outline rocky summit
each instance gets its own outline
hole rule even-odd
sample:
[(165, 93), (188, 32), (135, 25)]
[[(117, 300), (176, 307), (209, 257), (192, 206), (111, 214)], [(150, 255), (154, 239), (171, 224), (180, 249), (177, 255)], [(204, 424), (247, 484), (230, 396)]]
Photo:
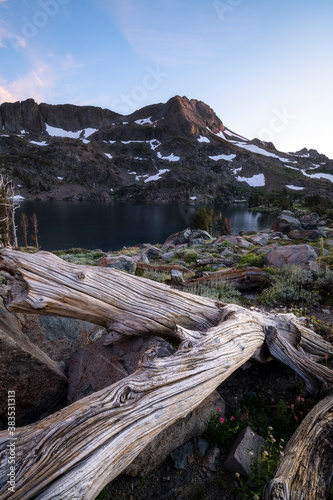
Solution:
[(278, 152), (272, 143), (263, 142), (258, 139), (248, 140), (227, 128), (208, 105), (201, 101), (175, 96), (165, 103), (153, 104), (126, 116), (102, 108), (89, 106), (37, 104), (33, 99), (14, 103), (4, 103), (0, 105), (0, 173), (13, 178), (20, 195), (26, 199), (111, 201), (116, 200), (153, 203), (206, 202), (240, 199), (248, 196), (257, 187), (268, 193), (286, 190), (291, 193), (332, 195), (333, 161), (314, 150), (303, 149), (294, 153)]

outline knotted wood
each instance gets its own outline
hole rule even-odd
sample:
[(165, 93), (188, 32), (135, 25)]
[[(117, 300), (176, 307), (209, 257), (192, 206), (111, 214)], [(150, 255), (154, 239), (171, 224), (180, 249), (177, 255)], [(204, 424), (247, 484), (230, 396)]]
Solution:
[[(9, 304), (10, 310), (73, 317), (87, 320), (106, 327), (110, 333), (106, 342), (111, 342), (123, 335), (157, 335), (181, 342), (179, 350), (169, 358), (157, 359), (154, 348), (146, 353), (137, 372), (109, 387), (77, 402), (39, 422), (16, 430), (16, 493), (8, 492), (8, 433), (0, 432), (0, 497), (4, 499), (27, 500), (34, 498), (44, 500), (71, 498), (79, 500), (95, 498), (101, 489), (127, 467), (148, 442), (177, 419), (185, 416), (235, 370), (251, 358), (262, 362), (270, 358), (265, 338), (274, 327), (287, 346), (293, 346), (281, 360), (294, 368), (294, 348), (304, 362), (297, 365), (298, 372), (307, 381), (309, 377), (308, 370), (301, 370), (307, 360), (333, 354), (333, 347), (308, 329), (292, 315), (269, 314), (190, 295), (162, 284), (111, 269), (73, 265), (45, 252), (29, 254), (3, 249), (0, 253), (0, 267), (13, 275)], [(316, 376), (322, 388), (329, 392), (332, 380), (329, 374), (322, 371), (314, 373), (312, 383), (317, 387)], [(272, 338), (270, 346), (271, 355), (276, 355)]]

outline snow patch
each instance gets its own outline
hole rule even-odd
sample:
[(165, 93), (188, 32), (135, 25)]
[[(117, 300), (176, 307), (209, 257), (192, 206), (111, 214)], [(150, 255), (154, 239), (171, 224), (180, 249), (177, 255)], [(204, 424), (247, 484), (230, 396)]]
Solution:
[(207, 137), (200, 135), (198, 139), (197, 137), (197, 141), (201, 143), (210, 143), (210, 141)]
[(242, 140), (247, 140), (246, 138), (235, 133), (234, 133), (227, 129), (224, 129), (224, 134), (228, 134), (227, 135), (232, 137), (236, 137)]
[(302, 190), (305, 188), (303, 187), (291, 185), (287, 185), (284, 187), (294, 190)]
[(40, 146), (46, 146), (48, 145), (46, 141), (39, 142), (35, 141), (31, 141), (33, 140), (29, 141), (31, 145), (32, 144)]
[(193, 201), (197, 199), (197, 196), (193, 196), (191, 197), (188, 198)]
[(260, 187), (265, 186), (265, 179), (264, 174), (256, 174), (249, 178), (237, 176), (236, 179), (241, 182), (246, 182), (249, 186), (254, 187)]
[(162, 156), (160, 152), (157, 153), (158, 158), (172, 162), (176, 162), (180, 160), (180, 157), (176, 156), (172, 153), (168, 156)]
[(53, 137), (57, 137), (70, 138), (79, 139), (81, 135), (84, 137), (88, 137), (97, 131), (98, 131), (98, 129), (90, 128), (88, 128), (76, 131), (67, 131), (63, 129), (55, 127), (52, 127), (47, 124), (46, 125), (46, 130), (49, 135)]
[(63, 177), (59, 177), (58, 175), (57, 179), (59, 180), (63, 180)]
[(159, 170), (157, 174), (149, 177), (144, 181), (145, 183), (153, 181), (159, 180), (163, 174), (170, 171), (169, 169), (161, 169), (163, 170)]
[(221, 160), (232, 161), (236, 156), (236, 154), (225, 155), (221, 154), (222, 155), (210, 156), (209, 157), (209, 158), (215, 161)]
[(310, 178), (315, 178), (319, 179), (322, 178), (328, 180), (333, 183), (333, 175), (331, 174), (322, 173), (308, 174), (304, 171), (306, 170), (302, 170), (303, 175)]
[(106, 157), (107, 156), (110, 160), (111, 159), (113, 158), (111, 154), (107, 153), (104, 153)]
[(139, 143), (142, 143), (146, 141), (138, 140), (129, 140), (127, 141), (121, 141), (122, 144)]
[(153, 124), (153, 122), (151, 120), (151, 115), (149, 118), (141, 119), (135, 121), (135, 123), (140, 125), (147, 124)]
[(146, 141), (146, 142), (150, 144), (152, 150), (155, 151), (155, 149), (157, 149), (161, 144), (161, 142), (156, 139), (152, 139), (154, 140)]

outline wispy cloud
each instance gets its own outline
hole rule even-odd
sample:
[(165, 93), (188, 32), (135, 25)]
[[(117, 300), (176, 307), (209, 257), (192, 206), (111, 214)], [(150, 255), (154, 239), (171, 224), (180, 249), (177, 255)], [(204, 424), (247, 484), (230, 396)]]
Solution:
[(213, 42), (206, 41), (203, 45), (202, 41), (195, 36), (191, 35), (166, 31), (162, 32), (154, 29), (146, 29), (129, 26), (127, 26), (123, 33), (130, 44), (134, 52), (145, 58), (155, 63), (163, 65), (174, 66), (192, 64), (200, 64), (211, 58), (217, 49), (217, 45)]
[[(182, 66), (192, 64), (200, 64), (214, 57), (221, 49), (220, 43), (213, 37), (204, 37), (196, 35), (196, 29), (192, 25), (195, 19), (194, 13), (198, 9), (197, 5), (184, 11), (184, 5), (180, 6), (173, 0), (167, 2), (160, 0), (154, 2), (143, 0), (140, 4), (133, 0), (115, 0), (111, 2), (104, 0), (99, 0), (99, 4), (115, 24), (135, 53), (155, 64), (171, 66)], [(203, 5), (201, 11), (203, 23), (200, 27), (208, 25), (208, 20), (205, 24), (204, 19), (209, 17), (212, 11), (211, 6)], [(178, 16), (174, 16), (177, 9), (183, 9)], [(183, 23), (186, 17), (187, 22)]]
[(31, 69), (19, 78), (11, 81), (5, 80), (0, 76), (0, 101), (5, 101), (12, 102), (32, 97), (38, 102), (46, 101), (49, 97), (56, 94), (60, 88), (63, 89), (63, 81), (75, 72), (78, 68), (82, 67), (86, 64), (78, 62), (68, 53), (65, 57), (61, 57), (49, 54), (46, 60), (33, 56), (31, 63)]

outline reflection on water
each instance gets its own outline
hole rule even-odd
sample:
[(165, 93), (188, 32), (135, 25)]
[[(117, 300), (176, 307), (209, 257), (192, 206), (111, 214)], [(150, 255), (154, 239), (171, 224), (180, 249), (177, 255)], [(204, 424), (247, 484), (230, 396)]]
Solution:
[[(43, 250), (56, 250), (77, 247), (90, 249), (117, 250), (123, 247), (146, 242), (153, 243), (163, 243), (168, 236), (189, 226), (190, 217), (198, 207), (191, 205), (151, 205), (105, 204), (82, 202), (37, 202), (23, 201), (17, 212), (17, 222), (22, 212), (26, 213), (29, 219), (33, 212), (37, 214), (40, 245)], [(245, 204), (235, 203), (229, 203), (214, 207), (221, 210), (224, 216), (232, 219), (233, 235), (242, 230), (252, 230), (256, 231), (270, 227), (274, 219), (273, 215), (248, 211)]]

